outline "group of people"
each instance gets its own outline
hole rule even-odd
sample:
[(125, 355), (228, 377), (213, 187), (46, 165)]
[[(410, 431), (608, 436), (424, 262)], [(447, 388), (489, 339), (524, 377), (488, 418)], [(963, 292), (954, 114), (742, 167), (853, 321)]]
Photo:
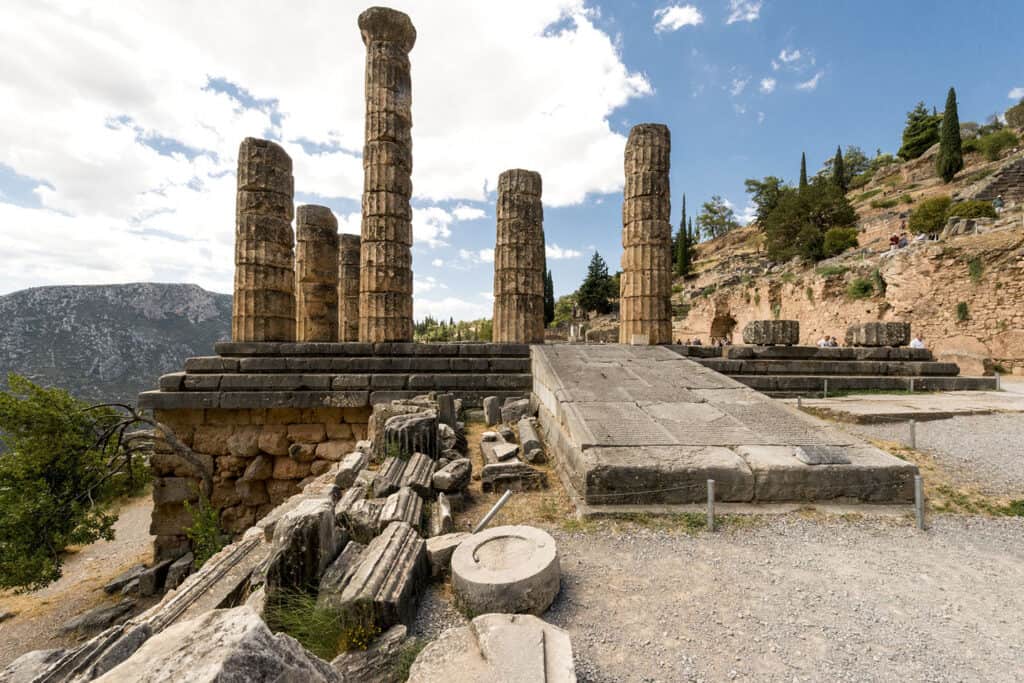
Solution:
[(836, 337), (832, 336), (824, 335), (817, 343), (817, 347), (824, 348), (839, 347), (840, 345)]
[[(718, 347), (731, 346), (733, 341), (726, 337), (717, 338), (713, 337), (710, 340), (710, 345)], [(691, 339), (681, 340), (677, 340), (676, 344), (680, 345), (695, 346), (704, 346), (701, 340), (698, 336)]]

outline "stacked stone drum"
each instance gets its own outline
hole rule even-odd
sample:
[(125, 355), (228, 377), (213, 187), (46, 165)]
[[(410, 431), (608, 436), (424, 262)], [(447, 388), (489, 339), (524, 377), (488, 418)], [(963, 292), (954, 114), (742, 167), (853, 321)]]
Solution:
[(341, 234), (338, 255), (338, 342), (355, 342), (359, 340), (360, 257), (360, 239), (359, 235)]
[(312, 205), (301, 205), (296, 212), (296, 236), (297, 240), (296, 261), (296, 301), (297, 321), (296, 340), (300, 342), (335, 342), (338, 337), (338, 221), (328, 207)]
[(504, 171), (499, 177), (497, 207), (497, 235), (495, 253), (493, 327), (493, 341), (512, 343), (542, 343), (544, 339), (544, 304), (545, 244), (543, 228), (543, 210), (541, 201), (542, 183), (540, 173), (519, 169)]

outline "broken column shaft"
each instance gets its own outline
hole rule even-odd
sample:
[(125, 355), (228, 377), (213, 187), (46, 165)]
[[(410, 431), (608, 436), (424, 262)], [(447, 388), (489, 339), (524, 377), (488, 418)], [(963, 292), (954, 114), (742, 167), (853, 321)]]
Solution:
[(412, 190), (411, 91), (409, 52), (415, 43), (416, 32), (408, 16), (395, 10), (373, 7), (363, 12), (357, 21), (367, 50), (365, 86), (366, 107), (362, 212), (359, 320), (359, 340), (365, 342), (412, 341), (412, 283), (411, 256), (412, 232), (410, 199)]
[(341, 234), (338, 255), (338, 342), (354, 342), (359, 340), (360, 263), (360, 235)]
[(237, 341), (257, 342), (270, 341), (294, 341), (296, 329), (295, 306), (294, 235), (292, 228), (294, 184), (291, 159), (281, 147), (270, 141), (246, 137), (240, 145), (238, 159), (236, 210), (234, 297), (232, 319), (232, 340)]
[(544, 308), (545, 246), (543, 229), (542, 186), (540, 173), (519, 169), (504, 171), (499, 177), (497, 207), (497, 236), (495, 249), (494, 280), (493, 341), (509, 343), (542, 343), (544, 339)]
[(625, 149), (625, 187), (623, 209), (623, 242), (622, 271), (620, 289), (620, 343), (630, 343), (638, 336), (650, 344), (671, 343), (671, 240), (669, 178), (670, 134), (668, 127), (661, 124), (641, 124), (632, 128)]
[(338, 339), (338, 221), (328, 207), (313, 205), (301, 205), (296, 210), (296, 342), (332, 342)]

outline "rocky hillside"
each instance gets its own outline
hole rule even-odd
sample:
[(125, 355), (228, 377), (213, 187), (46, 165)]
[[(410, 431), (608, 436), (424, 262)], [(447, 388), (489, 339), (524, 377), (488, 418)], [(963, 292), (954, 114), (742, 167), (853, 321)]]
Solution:
[(41, 384), (65, 388), (80, 398), (91, 401), (112, 400), (133, 400), (138, 392), (155, 387), (158, 375), (180, 369), (186, 357), (211, 353), (214, 341), (230, 338), (231, 296), (208, 292), (195, 285), (140, 283), (123, 285), (39, 287), (0, 296), (0, 381), (5, 385), (7, 372), (20, 373)]

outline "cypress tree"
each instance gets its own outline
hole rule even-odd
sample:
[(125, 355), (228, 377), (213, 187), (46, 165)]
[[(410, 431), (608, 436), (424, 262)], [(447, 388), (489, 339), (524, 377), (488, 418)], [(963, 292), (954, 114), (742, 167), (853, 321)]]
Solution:
[(962, 145), (955, 89), (951, 87), (948, 92), (945, 108), (939, 133), (940, 150), (936, 160), (936, 170), (946, 183), (950, 182), (959, 171), (963, 169)]
[(847, 183), (845, 175), (845, 170), (841, 147), (837, 146), (837, 151), (833, 161), (833, 166), (832, 170), (833, 174), (832, 180), (834, 185), (839, 188), (845, 193), (847, 188)]
[(806, 188), (808, 183), (806, 165), (806, 157), (804, 152), (801, 156), (801, 161), (799, 183), (799, 189), (802, 190)]
[(684, 192), (682, 202), (682, 214), (680, 226), (675, 238), (674, 251), (674, 271), (676, 276), (683, 276), (686, 274), (685, 255), (687, 247), (686, 222), (686, 197)]
[(547, 270), (545, 275), (544, 290), (544, 322), (546, 326), (553, 322), (555, 313), (555, 304), (553, 288), (553, 279), (551, 271)]

